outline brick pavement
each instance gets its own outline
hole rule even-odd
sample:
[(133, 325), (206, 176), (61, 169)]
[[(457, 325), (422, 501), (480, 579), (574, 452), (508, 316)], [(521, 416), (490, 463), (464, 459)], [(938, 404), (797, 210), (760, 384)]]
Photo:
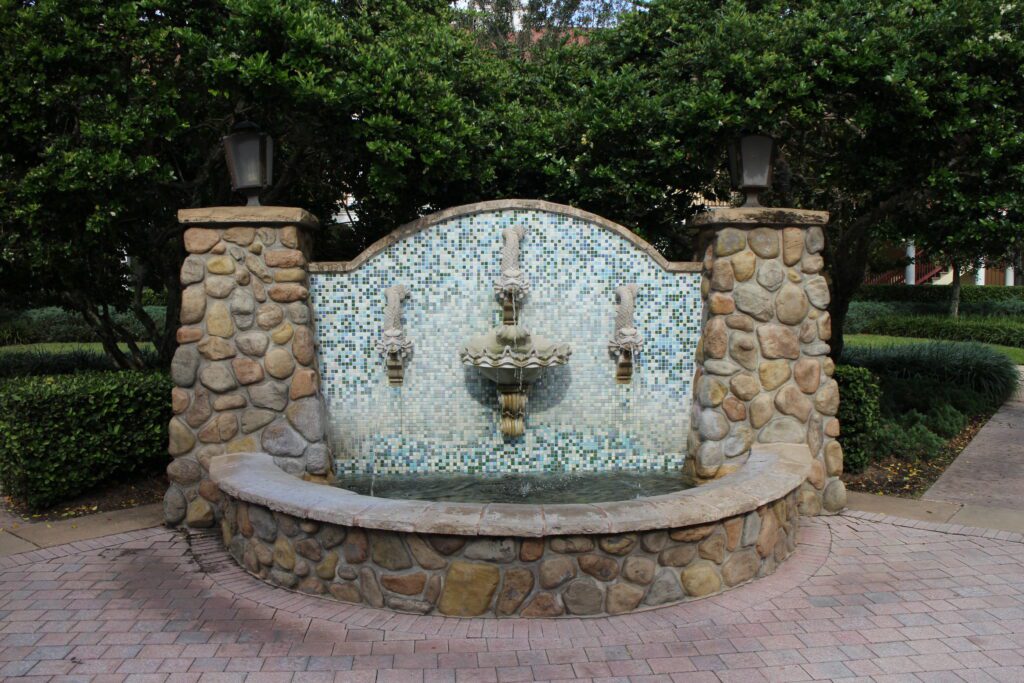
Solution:
[(63, 681), (515, 681), (548, 680), (730, 682), (826, 680), (925, 681), (1024, 681), (1024, 538), (1017, 534), (952, 527), (855, 513), (847, 516), (804, 520), (799, 550), (776, 574), (723, 595), (682, 605), (611, 618), (546, 620), (485, 620), (403, 615), (336, 603), (267, 586), (239, 571), (220, 548), (218, 539), (155, 528), (0, 558), (0, 675), (4, 680)]

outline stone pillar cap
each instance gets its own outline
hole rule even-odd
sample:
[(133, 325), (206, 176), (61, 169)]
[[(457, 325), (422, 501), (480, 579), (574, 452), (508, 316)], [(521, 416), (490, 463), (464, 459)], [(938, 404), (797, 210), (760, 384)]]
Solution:
[(715, 208), (697, 215), (691, 219), (693, 225), (708, 227), (731, 226), (753, 228), (767, 226), (824, 226), (829, 220), (829, 212), (788, 208), (749, 207), (751, 208)]
[(224, 206), (187, 209), (180, 209), (177, 215), (179, 223), (184, 225), (209, 226), (229, 224), (234, 226), (241, 225), (268, 226), (299, 225), (308, 228), (316, 228), (319, 224), (317, 218), (303, 208), (272, 206)]

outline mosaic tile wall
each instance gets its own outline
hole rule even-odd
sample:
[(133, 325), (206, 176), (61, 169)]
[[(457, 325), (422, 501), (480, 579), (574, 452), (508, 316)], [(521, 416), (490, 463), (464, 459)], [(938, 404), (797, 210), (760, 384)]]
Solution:
[[(623, 237), (583, 220), (535, 210), (498, 211), (453, 218), (392, 245), (351, 273), (311, 273), (311, 293), (317, 318), (321, 373), (330, 416), (330, 435), (340, 471), (391, 473), (442, 471), (477, 472), (679, 468), (685, 456), (694, 355), (701, 325), (700, 273), (669, 273)], [(459, 362), (458, 349), (469, 339), (500, 323), (501, 312), (492, 287), (498, 273), (503, 227), (525, 225), (521, 263), (532, 284), (520, 318), (531, 332), (573, 346), (569, 364), (551, 369), (530, 389), (525, 436), (515, 439), (503, 437), (498, 428), (498, 403), (495, 385)], [(373, 346), (381, 333), (385, 288), (400, 283), (412, 290), (404, 305), (404, 330), (415, 347), (401, 387), (388, 386), (383, 360)], [(614, 326), (614, 287), (631, 281), (640, 284), (634, 320), (646, 343), (636, 358), (632, 384), (615, 383), (615, 364), (606, 347)]]

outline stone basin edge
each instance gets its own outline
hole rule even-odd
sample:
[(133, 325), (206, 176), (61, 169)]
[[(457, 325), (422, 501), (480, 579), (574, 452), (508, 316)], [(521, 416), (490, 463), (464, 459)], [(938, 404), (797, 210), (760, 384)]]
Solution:
[(589, 504), (560, 504), (538, 505), (498, 503), (450, 503), (369, 497), (341, 488), (307, 481), (288, 474), (275, 465), (270, 454), (254, 452), (219, 455), (210, 460), (210, 478), (229, 496), (299, 518), (344, 526), (389, 531), (472, 536), (500, 536), (539, 537), (562, 535), (619, 533), (700, 525), (743, 514), (787, 496), (807, 479), (812, 461), (808, 447), (802, 444), (755, 444), (747, 463), (736, 472), (687, 490), (645, 498)]

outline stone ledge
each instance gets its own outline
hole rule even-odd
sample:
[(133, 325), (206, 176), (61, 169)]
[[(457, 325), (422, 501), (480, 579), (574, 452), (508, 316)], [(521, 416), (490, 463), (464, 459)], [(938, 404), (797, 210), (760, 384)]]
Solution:
[(733, 226), (737, 227), (796, 226), (824, 226), (829, 220), (829, 212), (788, 208), (773, 208), (760, 207), (756, 208), (714, 208), (691, 219), (692, 224), (699, 227), (708, 227)]
[(209, 207), (189, 209), (182, 209), (178, 211), (179, 224), (196, 226), (245, 225), (268, 226), (283, 225), (301, 225), (308, 228), (313, 228), (319, 225), (317, 218), (307, 211), (296, 207), (262, 206), (228, 206), (224, 207)]
[(587, 211), (574, 207), (541, 200), (517, 199), (507, 199), (480, 202), (454, 207), (425, 216), (399, 227), (373, 244), (350, 261), (310, 263), (309, 272), (330, 272), (347, 273), (355, 270), (372, 258), (394, 244), (439, 223), (455, 218), (493, 211), (524, 210), (544, 211), (587, 221), (621, 236), (649, 256), (667, 272), (701, 272), (701, 262), (687, 262), (669, 261), (652, 245), (624, 226)]
[(746, 513), (786, 496), (801, 485), (810, 473), (811, 459), (807, 446), (800, 444), (755, 444), (749, 459), (740, 471), (696, 488), (648, 498), (581, 505), (572, 504), (538, 505), (447, 503), (369, 497), (339, 488), (300, 480), (277, 467), (270, 456), (261, 452), (220, 455), (211, 460), (210, 477), (229, 496), (303, 519), (380, 530), (454, 535), (540, 537), (556, 535), (617, 533), (699, 525)]

